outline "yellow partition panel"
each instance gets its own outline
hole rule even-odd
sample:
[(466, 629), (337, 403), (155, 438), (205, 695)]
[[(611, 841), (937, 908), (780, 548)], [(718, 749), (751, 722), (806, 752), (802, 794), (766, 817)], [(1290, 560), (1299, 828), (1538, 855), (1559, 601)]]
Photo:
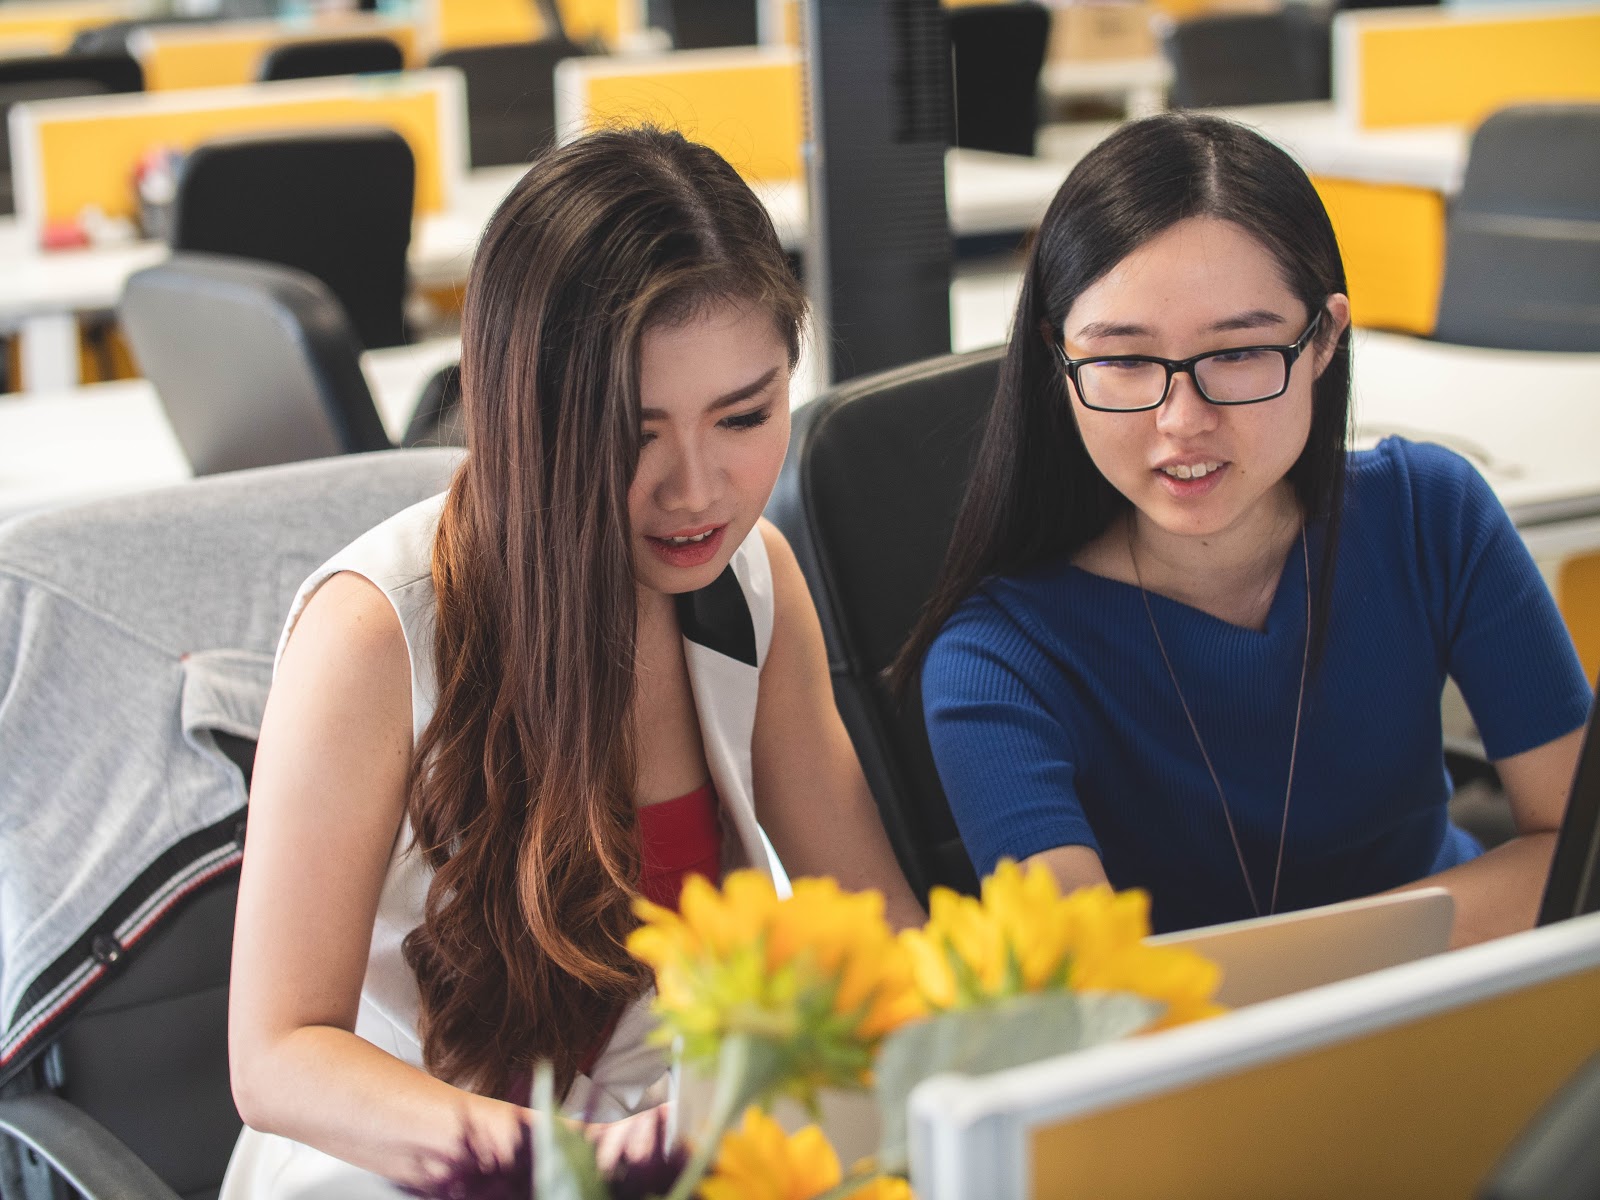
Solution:
[(541, 8), (531, 0), (432, 0), (430, 16), (434, 49), (448, 49), (457, 47), (539, 39), (547, 35)]
[(638, 32), (637, 14), (643, 0), (556, 0), (568, 38), (578, 41), (595, 40), (610, 48), (617, 48), (624, 37)]
[(228, 134), (355, 125), (380, 125), (392, 128), (407, 138), (416, 160), (416, 212), (444, 210), (459, 172), (460, 77), (451, 70), (353, 81), (313, 80), (256, 85), (247, 89), (224, 89), (51, 101), (19, 106), (12, 113), (22, 113), (22, 167), (16, 182), (19, 216), (35, 231), (50, 221), (75, 218), (89, 204), (110, 215), (135, 216), (136, 203), (132, 182), (136, 165), (150, 148), (162, 146), (185, 150), (208, 138)]
[(1186, 1200), (1239, 1200), (1244, 1197), (1405, 1197), (1409, 1200), (1460, 1200), (1472, 1196), (1501, 1153), (1551, 1095), (1600, 1045), (1600, 967), (1257, 1067), (1248, 1068), (1034, 1131), (1032, 1195), (1062, 1200), (1146, 1200), (1150, 1197), (1182, 1197)]
[(84, 29), (140, 15), (148, 10), (148, 6), (123, 0), (53, 0), (37, 3), (24, 1), (0, 4), (0, 54), (54, 53), (65, 51), (75, 35)]
[(1483, 16), (1450, 8), (1429, 10), (1433, 15), (1342, 13), (1339, 22), (1353, 16), (1350, 36), (1340, 36), (1336, 54), (1353, 58), (1353, 64), (1340, 64), (1341, 90), (1353, 70), (1357, 124), (1369, 128), (1444, 123), (1474, 125), (1504, 105), (1532, 101), (1600, 101), (1600, 9)]
[(1439, 193), (1423, 188), (1377, 184), (1317, 176), (1312, 179), (1330, 215), (1340, 246), (1345, 266), (1354, 323), (1360, 326), (1390, 329), (1426, 335), (1434, 329), (1444, 266), (1445, 244), (1445, 202)]
[(1573, 556), (1561, 564), (1557, 578), (1556, 597), (1588, 679), (1593, 682), (1600, 674), (1600, 552)]
[(798, 55), (786, 48), (754, 51), (744, 49), (680, 52), (644, 60), (585, 58), (566, 60), (557, 69), (557, 110), (564, 137), (606, 126), (652, 123), (674, 128), (718, 151), (751, 182), (777, 182), (802, 178), (803, 80)]
[(140, 31), (129, 44), (142, 66), (148, 91), (245, 85), (255, 81), (261, 59), (270, 48), (290, 42), (341, 37), (384, 36), (398, 43), (408, 65), (418, 66), (420, 49), (418, 29), (410, 23), (384, 20), (363, 20), (353, 15), (343, 20), (293, 27), (275, 22), (227, 23), (205, 28), (153, 27)]

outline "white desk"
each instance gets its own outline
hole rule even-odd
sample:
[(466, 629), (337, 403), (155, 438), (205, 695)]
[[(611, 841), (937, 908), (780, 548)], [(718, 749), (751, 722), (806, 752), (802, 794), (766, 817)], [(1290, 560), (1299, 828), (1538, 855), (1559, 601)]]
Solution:
[[(1462, 126), (1433, 126), (1373, 131), (1352, 128), (1330, 102), (1318, 102), (1244, 106), (1199, 110), (1248, 124), (1288, 151), (1309, 174), (1361, 182), (1422, 187), (1451, 197), (1461, 188), (1471, 131)], [(1063, 122), (1042, 127), (1039, 136), (1038, 153), (1070, 168), (1097, 143), (1116, 129), (1118, 122)]]
[(1163, 53), (1144, 58), (1091, 61), (1058, 60), (1045, 62), (1041, 72), (1040, 85), (1046, 96), (1053, 100), (1100, 95), (1123, 95), (1128, 118), (1152, 115), (1165, 109), (1165, 95), (1173, 80), (1173, 67)]
[[(181, 483), (193, 477), (191, 469), (171, 429), (152, 385), (142, 379), (96, 384), (54, 393), (0, 396), (0, 519), (28, 509)], [(456, 339), (437, 340), (367, 353), (361, 364), (387, 431), (394, 440), (403, 434), (423, 384), (439, 367), (460, 357)]]
[[(167, 257), (166, 245), (148, 241), (71, 251), (42, 252), (26, 243), (15, 218), (0, 218), (0, 331), (17, 330), (22, 334), (23, 376), (30, 390), (59, 392), (78, 383), (76, 314), (114, 309), (128, 275)], [(952, 232), (958, 236), (1024, 231), (1037, 223), (1069, 169), (1060, 162), (954, 149), (947, 156), (947, 193)], [(424, 286), (464, 282), (476, 243), (491, 214), (524, 172), (521, 166), (487, 168), (470, 172), (449, 211), (420, 218), (410, 247), (409, 262), (413, 281)], [(781, 240), (790, 250), (803, 246), (808, 228), (806, 191), (800, 182), (760, 186), (756, 189), (772, 214)]]

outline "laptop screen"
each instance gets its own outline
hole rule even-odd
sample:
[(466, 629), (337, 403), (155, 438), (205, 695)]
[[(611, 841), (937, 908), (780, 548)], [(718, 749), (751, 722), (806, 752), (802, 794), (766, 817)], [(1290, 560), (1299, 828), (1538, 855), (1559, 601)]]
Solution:
[(1600, 734), (1596, 731), (1600, 718), (1600, 702), (1593, 709), (1575, 774), (1566, 814), (1561, 828), (1539, 917), (1540, 925), (1600, 910)]

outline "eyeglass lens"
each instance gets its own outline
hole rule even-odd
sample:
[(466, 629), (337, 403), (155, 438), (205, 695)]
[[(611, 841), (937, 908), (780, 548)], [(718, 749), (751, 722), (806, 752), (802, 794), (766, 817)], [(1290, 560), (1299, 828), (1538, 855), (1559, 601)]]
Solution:
[[(1275, 349), (1215, 353), (1194, 363), (1194, 378), (1205, 398), (1218, 403), (1245, 403), (1266, 399), (1281, 392), (1285, 388), (1287, 369), (1284, 355)], [(1078, 384), (1084, 399), (1090, 406), (1114, 409), (1149, 408), (1162, 402), (1168, 383), (1167, 367), (1158, 362), (1108, 360), (1082, 363), (1077, 366)]]

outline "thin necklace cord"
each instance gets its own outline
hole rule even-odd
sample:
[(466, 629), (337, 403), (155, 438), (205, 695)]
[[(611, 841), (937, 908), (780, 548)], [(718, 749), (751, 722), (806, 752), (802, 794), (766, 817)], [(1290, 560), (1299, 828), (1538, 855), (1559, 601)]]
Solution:
[[(1165, 667), (1222, 806), (1223, 813), (1253, 910), (1258, 917), (1262, 913), (1225, 793), (1178, 680), (1155, 619), (1134, 551), (1133, 524), (1130, 519), (1125, 525), (1130, 560), (1147, 616)], [(1305, 576), (1306, 628), (1289, 766), (1268, 915), (1275, 913), (1278, 900), (1287, 830), (1308, 671), (1311, 628), (1311, 592), (1307, 538), (1303, 523), (1300, 538)]]

